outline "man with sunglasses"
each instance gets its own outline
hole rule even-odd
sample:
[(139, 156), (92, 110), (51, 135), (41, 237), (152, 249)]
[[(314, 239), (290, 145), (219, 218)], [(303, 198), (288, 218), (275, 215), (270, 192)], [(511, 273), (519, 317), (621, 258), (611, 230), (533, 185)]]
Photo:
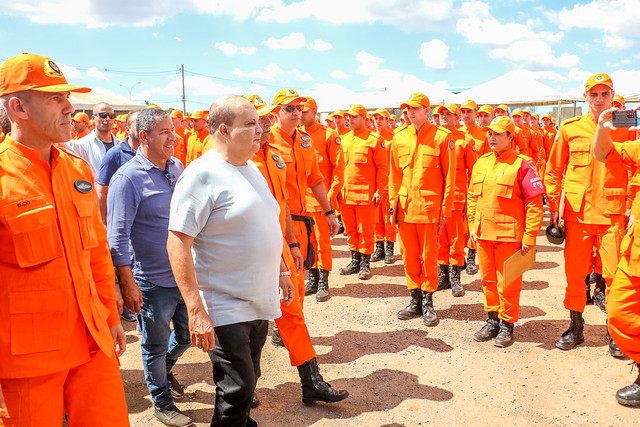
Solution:
[[(170, 203), (176, 181), (184, 169), (179, 160), (173, 156), (176, 142), (172, 121), (168, 113), (154, 108), (146, 108), (136, 116), (136, 128), (140, 142), (135, 157), (123, 165), (111, 178), (107, 200), (107, 232), (110, 249), (120, 282), (125, 306), (137, 316), (141, 331), (142, 360), (146, 382), (154, 404), (154, 416), (167, 425), (176, 426), (188, 425), (193, 421), (180, 412), (174, 403), (174, 398), (183, 397), (184, 391), (171, 372), (177, 360), (190, 346), (187, 308), (178, 288), (169, 261), (166, 245), (168, 234)], [(173, 333), (169, 326), (173, 322)]]

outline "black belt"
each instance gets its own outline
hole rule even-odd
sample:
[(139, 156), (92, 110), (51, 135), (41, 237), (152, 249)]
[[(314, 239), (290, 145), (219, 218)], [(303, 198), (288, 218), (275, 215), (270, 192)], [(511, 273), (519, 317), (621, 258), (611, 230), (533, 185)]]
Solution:
[(304, 262), (304, 268), (311, 269), (315, 263), (315, 258), (316, 252), (314, 247), (311, 241), (311, 235), (313, 231), (313, 225), (315, 225), (315, 221), (312, 217), (301, 215), (296, 215), (292, 214), (291, 217), (293, 221), (304, 222), (307, 232), (308, 243), (307, 248), (307, 254), (306, 258)]

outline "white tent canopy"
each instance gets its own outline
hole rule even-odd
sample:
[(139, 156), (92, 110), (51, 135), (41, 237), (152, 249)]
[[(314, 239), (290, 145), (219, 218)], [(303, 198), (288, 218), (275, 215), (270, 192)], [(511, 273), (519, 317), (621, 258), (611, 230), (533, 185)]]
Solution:
[(112, 93), (103, 92), (98, 89), (95, 89), (88, 93), (71, 93), (70, 100), (76, 110), (91, 110), (94, 105), (100, 102), (107, 102), (117, 111), (128, 111), (145, 108), (146, 105), (133, 102)]

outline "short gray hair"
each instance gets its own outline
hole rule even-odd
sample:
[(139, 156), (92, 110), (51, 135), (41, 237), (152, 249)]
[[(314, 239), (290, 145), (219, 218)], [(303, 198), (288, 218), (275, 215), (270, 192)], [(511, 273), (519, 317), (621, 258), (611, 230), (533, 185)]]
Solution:
[(6, 134), (10, 133), (11, 129), (11, 123), (7, 112), (3, 105), (0, 105), (0, 129), (2, 133)]
[(171, 118), (168, 112), (154, 108), (145, 108), (139, 112), (136, 118), (136, 129), (138, 136), (143, 130), (149, 134), (159, 121), (165, 118)]

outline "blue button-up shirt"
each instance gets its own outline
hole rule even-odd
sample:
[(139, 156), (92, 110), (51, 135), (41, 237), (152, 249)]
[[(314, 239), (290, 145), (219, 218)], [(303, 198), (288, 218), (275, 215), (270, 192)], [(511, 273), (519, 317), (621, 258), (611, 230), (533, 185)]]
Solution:
[(129, 137), (126, 137), (124, 141), (106, 152), (101, 164), (99, 172), (98, 184), (105, 186), (109, 186), (111, 178), (120, 167), (135, 157), (136, 153), (129, 144)]
[[(133, 274), (135, 278), (143, 279), (158, 286), (167, 287), (177, 286), (169, 261), (166, 246), (168, 234), (169, 213), (172, 194), (171, 186), (184, 169), (179, 160), (175, 158), (168, 160), (165, 169), (158, 168), (147, 159), (139, 150), (135, 157), (120, 168), (112, 177), (107, 198), (107, 227), (108, 241), (115, 266), (132, 265)], [(167, 178), (167, 171), (174, 175)]]

